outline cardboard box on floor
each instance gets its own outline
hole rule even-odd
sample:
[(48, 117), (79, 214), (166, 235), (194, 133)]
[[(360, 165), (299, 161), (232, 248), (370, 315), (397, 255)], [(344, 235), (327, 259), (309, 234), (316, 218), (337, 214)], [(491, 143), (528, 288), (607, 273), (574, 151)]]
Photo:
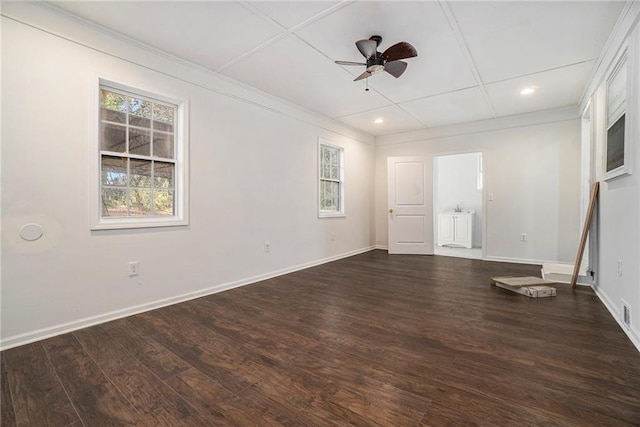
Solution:
[(555, 282), (550, 281), (531, 276), (526, 277), (495, 277), (491, 278), (491, 284), (510, 291), (533, 298), (549, 297), (556, 296), (556, 288), (549, 285), (555, 285)]

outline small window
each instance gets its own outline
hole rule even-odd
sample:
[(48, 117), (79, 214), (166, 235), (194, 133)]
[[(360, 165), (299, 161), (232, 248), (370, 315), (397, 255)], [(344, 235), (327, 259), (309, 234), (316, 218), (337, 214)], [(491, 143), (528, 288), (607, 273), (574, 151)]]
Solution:
[(343, 148), (331, 145), (321, 142), (319, 145), (319, 217), (344, 216), (345, 212), (344, 207), (344, 152)]
[(627, 142), (625, 136), (626, 97), (627, 85), (627, 68), (626, 51), (618, 61), (615, 67), (608, 77), (606, 84), (606, 128), (604, 157), (604, 165), (605, 179), (609, 179), (630, 172), (628, 150)]
[(97, 217), (93, 228), (126, 228), (177, 225), (186, 225), (185, 195), (186, 191), (184, 112), (184, 102), (169, 100), (130, 88), (102, 83), (99, 87), (98, 166), (99, 172)]

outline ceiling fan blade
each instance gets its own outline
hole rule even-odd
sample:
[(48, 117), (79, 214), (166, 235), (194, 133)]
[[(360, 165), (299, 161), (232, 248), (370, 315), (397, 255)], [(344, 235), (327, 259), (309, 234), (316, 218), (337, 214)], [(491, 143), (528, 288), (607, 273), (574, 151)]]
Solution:
[(390, 62), (387, 62), (384, 66), (384, 70), (396, 78), (400, 77), (405, 71), (408, 65), (406, 62), (402, 61), (394, 61)]
[(356, 45), (361, 54), (367, 59), (368, 59), (376, 53), (377, 45), (376, 41), (367, 39), (356, 41)]
[(354, 81), (358, 81), (369, 77), (373, 74), (366, 71), (354, 79)]
[(410, 44), (406, 42), (400, 42), (385, 50), (382, 54), (382, 57), (388, 62), (414, 57), (416, 57), (418, 54), (415, 48)]
[(366, 63), (357, 62), (347, 61), (337, 61), (339, 60), (333, 62), (337, 63), (335, 64), (351, 66), (353, 65), (362, 66), (366, 66)]

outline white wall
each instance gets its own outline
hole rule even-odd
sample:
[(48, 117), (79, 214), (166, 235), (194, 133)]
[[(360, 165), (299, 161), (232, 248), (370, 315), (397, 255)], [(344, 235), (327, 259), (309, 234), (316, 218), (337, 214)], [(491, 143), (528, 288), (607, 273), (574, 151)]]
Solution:
[[(375, 189), (376, 193), (376, 244), (382, 247), (387, 245), (387, 186), (386, 157), (405, 156), (432, 156), (443, 153), (483, 151), (485, 182), (485, 195), (492, 193), (495, 199), (490, 202), (485, 200), (486, 236), (486, 258), (530, 262), (574, 262), (579, 238), (580, 178), (580, 119), (567, 119), (558, 111), (555, 123), (552, 115), (543, 115), (537, 118), (551, 122), (534, 125), (523, 125), (505, 129), (468, 132), (468, 126), (458, 128), (465, 134), (407, 141), (392, 138), (382, 139), (376, 153)], [(525, 244), (519, 240), (522, 232), (528, 234), (528, 240)]]
[[(579, 206), (580, 122), (572, 109), (535, 113), (535, 125), (518, 118), (497, 119), (488, 125), (469, 124), (378, 138), (375, 151), (372, 137), (312, 114), (294, 106), (102, 33), (32, 4), (4, 2), (2, 10), (2, 48), (2, 205), (1, 346), (7, 347), (88, 324), (240, 284), (369, 248), (373, 244), (387, 246), (386, 158), (390, 156), (432, 155), (456, 152), (483, 151), (485, 164), (485, 194), (494, 193), (494, 202), (486, 202), (486, 250), (487, 258), (539, 262), (544, 260), (573, 263), (579, 235)], [(189, 98), (191, 115), (191, 221), (188, 227), (118, 231), (89, 232), (88, 195), (90, 135), (89, 97), (96, 75), (152, 91), (156, 88)], [(635, 173), (602, 184), (598, 218), (599, 232), (598, 293), (618, 320), (622, 298), (633, 306), (631, 337), (640, 349), (640, 147), (640, 92), (637, 71), (631, 97), (637, 108), (626, 118), (633, 128)], [(317, 219), (316, 164), (318, 136), (346, 147), (347, 219)], [(35, 242), (24, 242), (18, 235), (19, 226), (33, 221), (45, 226), (45, 237)], [(134, 259), (140, 261), (140, 276), (127, 278), (127, 262)], [(638, 71), (638, 30), (635, 30), (634, 59)], [(617, 276), (617, 259), (624, 260), (624, 275)], [(263, 253), (264, 240), (270, 240), (272, 252)], [(525, 231), (530, 240), (523, 244), (518, 237)]]
[[(482, 189), (478, 189), (477, 183), (478, 175), (478, 158), (481, 153), (466, 153), (462, 154), (438, 156), (434, 157), (434, 209), (436, 213), (453, 210), (458, 206), (463, 209), (475, 211), (473, 238), (473, 247), (482, 247), (482, 222), (483, 218)], [(437, 222), (437, 215), (433, 217)]]
[[(343, 135), (358, 134), (345, 128), (341, 135), (310, 123), (317, 119), (283, 105), (281, 111), (274, 110), (275, 100), (266, 108), (251, 100), (221, 94), (221, 82), (201, 71), (197, 82), (186, 71), (174, 77), (177, 65), (160, 56), (128, 46), (123, 54), (135, 60), (121, 60), (112, 53), (121, 51), (118, 40), (111, 43), (106, 35), (78, 27), (77, 23), (50, 14), (42, 19), (43, 10), (36, 10), (32, 25), (51, 22), (50, 32), (75, 31), (73, 42), (8, 18), (2, 18), (2, 134), (2, 346), (7, 347), (77, 327), (221, 289), (371, 248), (372, 244), (374, 146), (370, 137), (364, 134), (361, 142)], [(159, 90), (190, 100), (190, 226), (152, 229), (89, 231), (89, 154), (92, 149), (90, 94), (98, 76), (152, 92)], [(317, 142), (320, 137), (344, 147), (346, 163), (346, 219), (317, 219)], [(33, 243), (19, 237), (19, 227), (32, 221), (44, 226), (44, 237)], [(129, 278), (126, 273), (130, 260), (140, 261), (140, 276)], [(107, 54), (92, 46), (93, 38), (112, 50)], [(264, 241), (271, 241), (271, 253), (263, 252)], [(85, 40), (76, 37), (86, 32)]]
[[(623, 300), (631, 307), (631, 328), (622, 327), (640, 350), (640, 27), (636, 20), (635, 29), (628, 38), (629, 47), (628, 54), (628, 82), (626, 124), (632, 145), (631, 160), (632, 174), (618, 177), (608, 181), (602, 181), (603, 176), (602, 149), (604, 145), (605, 128), (603, 79), (591, 98), (597, 109), (596, 120), (591, 119), (595, 126), (595, 144), (597, 148), (593, 161), (596, 172), (596, 179), (600, 181), (600, 190), (596, 220), (597, 245), (596, 254), (592, 254), (593, 267), (596, 273), (596, 291), (617, 320), (621, 323)], [(618, 275), (618, 261), (622, 261), (622, 274)], [(621, 46), (615, 45), (611, 49), (615, 51)]]

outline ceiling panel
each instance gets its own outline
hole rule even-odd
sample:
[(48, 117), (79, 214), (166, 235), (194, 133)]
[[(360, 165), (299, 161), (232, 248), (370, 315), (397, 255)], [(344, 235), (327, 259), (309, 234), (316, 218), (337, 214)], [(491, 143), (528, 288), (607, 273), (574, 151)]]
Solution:
[[(592, 69), (625, 2), (612, 1), (338, 1), (150, 1), (132, 0), (128, 1), (71, 1), (50, 3), (97, 24), (310, 110), (377, 135), (492, 118), (494, 114), (478, 85), (483, 84), (498, 117), (577, 104)], [(366, 81), (353, 82), (354, 77), (362, 73), (365, 67), (336, 66), (334, 60), (363, 61), (354, 43), (375, 34), (382, 35), (381, 52), (400, 40), (415, 45), (419, 56), (407, 60), (408, 68), (399, 79), (384, 72), (367, 80), (372, 90), (365, 92)], [(524, 86), (539, 86), (535, 94), (525, 98), (519, 94)], [(372, 122), (379, 115), (384, 115), (384, 124), (373, 126)]]
[(260, 10), (266, 15), (282, 26), (289, 29), (331, 8), (341, 2), (337, 1), (307, 1), (294, 3), (290, 1), (252, 1), (250, 4)]
[(211, 69), (215, 69), (280, 33), (278, 29), (254, 14), (239, 2), (200, 2), (182, 1), (178, 2), (114, 1), (56, 2), (55, 5), (122, 34), (179, 57)]
[(449, 2), (484, 84), (597, 58), (623, 6), (623, 2), (599, 1), (588, 2), (566, 1), (526, 1), (470, 2)]
[[(296, 34), (334, 60), (360, 61), (364, 59), (355, 46), (355, 42), (360, 39), (366, 39), (375, 34), (381, 35), (383, 40), (379, 48), (380, 52), (400, 41), (408, 41), (418, 50), (418, 57), (406, 60), (409, 65), (406, 72), (398, 80), (388, 75), (377, 75), (370, 79), (370, 84), (391, 100), (397, 102), (472, 86), (476, 83), (438, 2), (367, 2), (354, 3), (340, 9), (297, 31)], [(355, 76), (363, 72), (365, 67), (344, 67)]]
[[(490, 84), (485, 87), (498, 116), (504, 116), (574, 105), (578, 104), (582, 91), (595, 64), (595, 61), (575, 65)], [(526, 87), (535, 87), (535, 93), (528, 95), (521, 95), (520, 92)]]
[(399, 104), (401, 107), (409, 112), (429, 127), (433, 127), (480, 120), (492, 118), (493, 115), (489, 106), (478, 87), (466, 89), (411, 101)]
[[(395, 105), (390, 106), (351, 115), (337, 119), (346, 124), (363, 131), (376, 136), (421, 129), (425, 126), (410, 114)], [(376, 119), (382, 119), (382, 123), (375, 123)]]
[(234, 64), (221, 73), (232, 78), (332, 118), (388, 105), (388, 101), (373, 91), (366, 92), (360, 85), (353, 84), (349, 74), (322, 55), (293, 37), (285, 37), (277, 42)]

